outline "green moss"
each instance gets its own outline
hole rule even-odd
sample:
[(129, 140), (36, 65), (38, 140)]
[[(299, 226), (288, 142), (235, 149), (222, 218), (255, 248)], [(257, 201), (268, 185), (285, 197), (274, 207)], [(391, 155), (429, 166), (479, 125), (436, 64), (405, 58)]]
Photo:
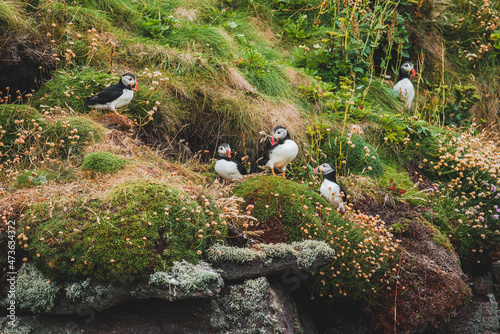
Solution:
[(398, 223), (396, 223), (390, 226), (392, 227), (394, 233), (400, 234), (404, 233), (407, 229), (408, 228), (408, 224)]
[[(217, 240), (225, 236), (225, 227), (218, 218), (214, 218), (203, 211), (202, 207), (183, 192), (164, 184), (144, 181), (137, 181), (124, 184), (114, 189), (106, 198), (65, 203), (52, 199), (53, 207), (49, 207), (49, 203), (39, 203), (26, 212), (26, 217), (20, 224), (20, 228), (30, 239), (28, 250), (37, 265), (47, 274), (60, 280), (76, 280), (89, 277), (100, 280), (116, 277), (147, 278), (155, 269), (164, 270), (175, 261), (197, 262), (200, 257), (197, 252), (208, 247)], [(28, 224), (30, 229), (25, 229)], [(31, 217), (32, 213), (36, 218)]]
[(87, 170), (98, 173), (114, 173), (124, 168), (127, 162), (126, 160), (122, 158), (108, 152), (100, 151), (87, 154), (84, 159), (81, 166), (82, 170)]

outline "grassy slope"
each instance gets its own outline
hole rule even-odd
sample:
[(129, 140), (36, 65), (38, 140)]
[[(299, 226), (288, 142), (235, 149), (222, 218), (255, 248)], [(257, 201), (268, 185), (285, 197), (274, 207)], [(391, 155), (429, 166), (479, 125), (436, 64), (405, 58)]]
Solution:
[[(276, 2), (243, 0), (228, 2), (192, 0), (164, 2), (155, 0), (125, 1), (106, 1), (54, 2), (39, 0), (37, 8), (13, 6), (9, 1), (2, 5), (17, 12), (17, 16), (0, 16), (0, 25), (18, 29), (17, 17), (27, 17), (25, 29), (30, 29), (36, 17), (40, 24), (32, 38), (52, 43), (59, 62), (58, 72), (27, 101), (36, 111), (0, 106), (0, 117), (5, 119), (0, 177), (6, 189), (0, 208), (10, 211), (6, 216), (20, 219), (26, 252), (18, 252), (30, 262), (34, 257), (47, 274), (59, 265), (40, 252), (47, 247), (39, 237), (48, 230), (27, 229), (36, 215), (56, 226), (66, 219), (74, 219), (61, 212), (53, 218), (52, 208), (69, 205), (85, 220), (92, 216), (91, 207), (102, 220), (121, 210), (108, 204), (120, 201), (112, 191), (131, 179), (171, 186), (196, 197), (201, 206), (219, 206), (224, 212), (231, 195), (227, 189), (200, 190), (216, 177), (210, 160), (218, 143), (229, 142), (239, 158), (247, 156), (252, 169), (265, 148), (260, 131), (268, 132), (277, 124), (285, 125), (301, 148), (301, 154), (290, 167), (289, 179), (316, 189), (320, 181), (311, 171), (318, 163), (333, 162), (339, 166), (339, 177), (354, 201), (369, 197), (379, 201), (400, 201), (424, 206), (430, 212), (426, 218), (448, 237), (467, 268), (487, 265), (491, 259), (489, 255), (498, 245), (498, 233), (495, 221), (499, 169), (498, 148), (473, 131), (443, 127), (442, 115), (445, 104), (458, 105), (449, 87), (457, 83), (465, 84), (472, 76), (482, 99), (471, 111), (495, 128), (495, 111), (486, 109), (494, 103), (497, 81), (488, 87), (484, 84), (488, 76), (499, 78), (493, 48), (481, 59), (465, 60), (456, 56), (453, 42), (461, 33), (427, 7), (417, 9), (412, 1), (404, 2), (396, 36), (421, 73), (421, 78), (415, 82), (420, 94), (414, 117), (403, 113), (401, 103), (391, 89), (391, 83), (378, 76), (398, 67), (398, 40), (386, 39), (386, 33), (363, 40), (366, 27), (349, 25), (348, 32), (361, 34), (348, 43), (342, 32), (342, 22), (361, 13), (320, 6), (320, 1), (291, 1), (288, 7)], [(121, 112), (136, 123), (132, 128), (122, 119), (91, 111), (82, 106), (84, 98), (117, 81), (121, 72), (136, 72), (140, 88), (133, 102)], [(114, 174), (90, 173), (80, 169), (85, 153), (106, 151), (132, 162)], [(371, 10), (379, 14), (384, 32), (394, 22), (390, 5), (380, 9), (372, 4)], [(168, 253), (140, 262), (148, 270), (169, 265)], [(422, 41), (433, 33), (444, 39), (445, 56)], [(64, 269), (78, 277), (69, 254), (50, 255), (62, 259)], [(380, 43), (379, 50), (361, 55), (360, 46), (366, 40)], [(472, 10), (468, 7), (448, 5), (447, 9), (458, 19)], [(437, 192), (421, 191), (411, 180), (425, 184), (425, 177), (436, 185)], [(411, 161), (418, 167), (420, 179), (408, 175), (404, 168)], [(355, 18), (369, 25), (374, 23), (366, 15)], [(477, 47), (472, 41), (462, 40), (463, 48)], [(113, 227), (121, 222), (117, 215), (110, 218)], [(192, 260), (198, 257), (188, 248), (185, 255)], [(307, 8), (308, 17), (301, 21), (301, 10)], [(106, 74), (113, 53), (112, 74)], [(469, 23), (477, 29), (478, 22), (475, 16)], [(68, 233), (63, 241), (71, 244), (72, 235)], [(135, 139), (141, 139), (159, 152), (145, 146)], [(211, 221), (204, 215), (202, 229)], [(370, 73), (371, 61), (375, 64), (376, 73)], [(37, 134), (51, 137), (44, 143)], [(126, 258), (121, 266), (118, 270), (129, 267)], [(160, 230), (153, 238), (164, 240)], [(137, 267), (129, 270), (128, 274), (137, 274)], [(476, 32), (483, 42), (482, 29)], [(39, 175), (49, 175), (41, 183)], [(228, 202), (212, 200), (220, 196)], [(140, 217), (153, 213), (140, 211)], [(37, 241), (25, 243), (36, 236)]]

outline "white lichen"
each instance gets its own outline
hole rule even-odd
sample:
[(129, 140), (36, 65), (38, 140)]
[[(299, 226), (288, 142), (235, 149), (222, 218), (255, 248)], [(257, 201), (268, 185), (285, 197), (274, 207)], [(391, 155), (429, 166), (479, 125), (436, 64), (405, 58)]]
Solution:
[(281, 327), (279, 318), (282, 314), (282, 310), (278, 302), (272, 299), (276, 297), (273, 294), (269, 295), (270, 291), (269, 283), (265, 277), (247, 280), (244, 284), (231, 287), (229, 294), (215, 297), (213, 300), (214, 313), (211, 319), (211, 325), (222, 330), (220, 333), (226, 333), (229, 331), (236, 334), (272, 333), (285, 333), (285, 329)]
[(335, 251), (331, 248), (325, 243), (320, 241), (310, 240), (305, 241), (292, 243), (291, 246), (295, 248), (300, 250), (297, 258), (297, 262), (300, 267), (305, 268), (310, 268), (317, 260), (331, 258), (335, 255)]
[(149, 284), (163, 288), (179, 287), (186, 292), (199, 291), (216, 290), (224, 285), (221, 275), (207, 263), (201, 262), (195, 265), (184, 261), (180, 262), (175, 262), (169, 272), (158, 271), (150, 275)]
[(54, 301), (60, 289), (60, 287), (42, 274), (33, 264), (25, 263), (20, 269), (17, 276), (16, 287), (16, 299), (19, 309), (29, 310), (35, 313), (45, 312), (50, 311), (54, 305)]
[(83, 302), (88, 296), (88, 291), (90, 284), (90, 278), (87, 278), (85, 281), (72, 283), (66, 286), (65, 290), (67, 298), (73, 301), (77, 299), (81, 299)]
[(16, 318), (13, 322), (6, 318), (2, 318), (4, 319), (0, 319), (0, 332), (3, 334), (28, 334), (32, 333), (32, 327), (30, 326), (25, 326), (20, 323), (19, 318)]
[(259, 251), (248, 248), (242, 248), (226, 246), (221, 244), (215, 244), (207, 251), (206, 255), (209, 262), (214, 263), (222, 262), (245, 263), (249, 263), (257, 259), (263, 259), (267, 256), (263, 251)]

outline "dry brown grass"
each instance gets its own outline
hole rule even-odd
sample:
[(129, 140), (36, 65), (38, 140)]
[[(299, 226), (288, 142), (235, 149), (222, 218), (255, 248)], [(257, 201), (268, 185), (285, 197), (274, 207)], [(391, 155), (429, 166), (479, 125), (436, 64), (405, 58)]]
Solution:
[(179, 7), (175, 9), (174, 16), (188, 21), (191, 22), (195, 21), (197, 19), (197, 15), (198, 11), (194, 8), (189, 8)]
[(484, 122), (477, 122), (479, 126), (479, 129), (483, 130), (484, 134), (487, 139), (495, 141), (500, 147), (500, 92), (492, 90), (491, 82), (483, 83), (474, 82), (477, 88), (482, 100), (471, 109), (471, 113), (476, 120), (484, 120)]
[[(38, 202), (46, 201), (53, 198), (59, 201), (73, 201), (77, 198), (102, 198), (115, 187), (131, 180), (145, 179), (168, 184), (173, 187), (184, 190), (189, 189), (193, 185), (200, 185), (206, 182), (206, 179), (194, 170), (192, 160), (184, 164), (170, 162), (163, 159), (158, 152), (115, 130), (111, 130), (106, 133), (107, 139), (101, 143), (95, 144), (87, 148), (87, 152), (106, 151), (126, 158), (129, 162), (123, 170), (115, 174), (96, 174), (78, 170), (75, 174), (76, 181), (62, 182), (52, 180), (43, 185), (31, 188), (4, 190), (3, 195), (0, 199), (0, 211), (12, 208), (17, 212), (28, 206)], [(78, 166), (67, 166), (67, 168), (78, 168)]]
[(308, 78), (306, 74), (302, 73), (291, 67), (286, 67), (286, 69), (285, 70), (290, 82), (296, 89), (300, 86), (304, 86), (306, 87), (310, 85), (312, 81)]
[(236, 90), (241, 91), (251, 92), (255, 92), (255, 87), (252, 86), (235, 68), (225, 63), (222, 67), (225, 72), (227, 81), (230, 86)]
[(259, 104), (262, 109), (258, 115), (255, 115), (265, 122), (265, 126), (263, 130), (271, 131), (275, 126), (280, 125), (285, 127), (290, 133), (293, 139), (297, 142), (301, 142), (305, 140), (305, 128), (306, 126), (299, 110), (292, 104), (284, 102), (277, 102), (261, 101)]

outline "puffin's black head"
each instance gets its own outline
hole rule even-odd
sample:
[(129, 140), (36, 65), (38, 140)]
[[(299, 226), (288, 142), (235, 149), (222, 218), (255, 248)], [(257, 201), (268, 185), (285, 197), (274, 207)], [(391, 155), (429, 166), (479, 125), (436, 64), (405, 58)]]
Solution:
[(336, 175), (335, 167), (330, 163), (325, 163), (319, 166), (314, 169), (314, 173), (318, 174), (322, 173), (321, 174), (325, 175), (333, 173), (332, 175), (335, 177)]
[(273, 130), (272, 132), (271, 143), (273, 145), (281, 141), (283, 141), (290, 138), (290, 136), (287, 130), (282, 126), (276, 126)]
[(131, 73), (127, 73), (123, 74), (120, 81), (125, 87), (138, 91), (138, 86), (135, 75)]
[(230, 144), (224, 143), (220, 145), (217, 150), (218, 155), (222, 157), (227, 157), (231, 158), (231, 149), (229, 145)]
[(414, 65), (411, 62), (407, 61), (406, 61), (401, 65), (400, 70), (400, 75), (404, 77), (410, 77), (410, 75), (413, 76), (415, 75)]

